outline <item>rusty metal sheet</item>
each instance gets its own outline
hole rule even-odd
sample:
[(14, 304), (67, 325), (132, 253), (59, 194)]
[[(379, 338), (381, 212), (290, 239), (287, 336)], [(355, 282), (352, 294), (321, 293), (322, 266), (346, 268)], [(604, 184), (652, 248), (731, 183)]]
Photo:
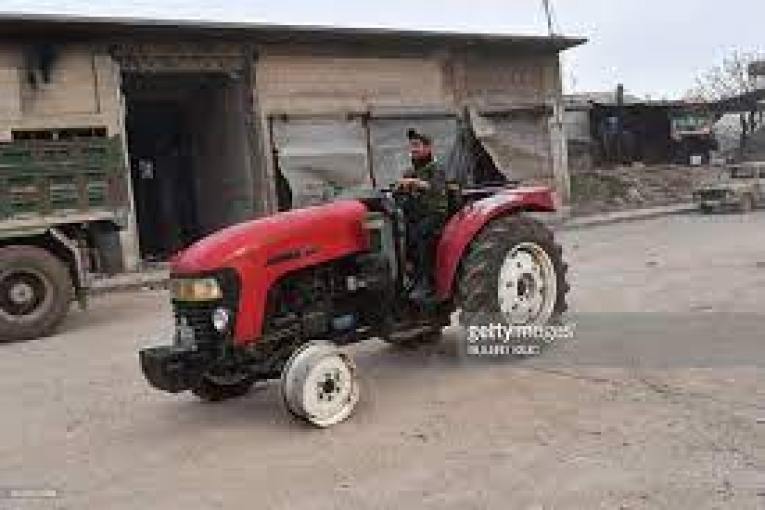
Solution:
[(471, 122), (478, 138), (494, 161), (495, 165), (506, 177), (516, 180), (531, 180), (553, 177), (551, 138), (549, 126), (549, 116), (542, 112), (521, 110), (502, 113), (495, 113), (489, 116), (479, 114), (474, 111), (471, 112)]
[(361, 119), (325, 119), (321, 118), (291, 119), (272, 119), (273, 142), (276, 153), (276, 163), (291, 187), (292, 207), (304, 207), (329, 201), (341, 193), (356, 189), (367, 189), (372, 187), (367, 157), (367, 146), (365, 129)]

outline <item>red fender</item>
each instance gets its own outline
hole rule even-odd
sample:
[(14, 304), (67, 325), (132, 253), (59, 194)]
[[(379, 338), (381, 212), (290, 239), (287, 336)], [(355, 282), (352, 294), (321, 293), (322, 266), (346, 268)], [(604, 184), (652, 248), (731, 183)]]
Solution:
[(520, 211), (552, 212), (556, 210), (553, 190), (546, 187), (529, 187), (525, 188), (510, 189), (471, 204), (452, 216), (443, 231), (437, 248), (435, 280), (437, 297), (443, 301), (452, 298), (455, 277), (462, 257), (468, 245), (487, 223), (500, 216)]

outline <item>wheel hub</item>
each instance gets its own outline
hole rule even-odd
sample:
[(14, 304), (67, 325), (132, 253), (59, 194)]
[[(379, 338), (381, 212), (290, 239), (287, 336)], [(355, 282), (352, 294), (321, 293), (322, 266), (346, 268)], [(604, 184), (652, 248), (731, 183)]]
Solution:
[(554, 307), (557, 290), (555, 269), (550, 258), (542, 247), (534, 243), (522, 243), (509, 251), (500, 269), (498, 288), (498, 301), (500, 310), (505, 319), (512, 325), (531, 325), (545, 323), (551, 315)]
[(321, 401), (331, 401), (341, 393), (343, 385), (341, 379), (341, 375), (339, 370), (333, 370), (333, 371), (325, 373), (322, 380), (317, 383), (317, 398)]
[(33, 319), (51, 297), (52, 290), (49, 282), (44, 276), (35, 270), (24, 270), (8, 272), (0, 275), (0, 313), (13, 320), (24, 320)]
[(30, 302), (34, 299), (34, 291), (31, 285), (23, 282), (18, 282), (10, 288), (9, 295), (10, 301), (15, 304), (20, 305), (26, 304)]

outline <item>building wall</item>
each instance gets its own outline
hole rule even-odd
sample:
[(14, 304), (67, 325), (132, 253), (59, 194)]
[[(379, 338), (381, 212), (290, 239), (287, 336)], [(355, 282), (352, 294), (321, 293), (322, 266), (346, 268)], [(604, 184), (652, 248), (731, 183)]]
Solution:
[(119, 68), (107, 54), (92, 46), (75, 44), (58, 46), (49, 83), (43, 83), (37, 72), (37, 85), (33, 86), (28, 78), (29, 72), (36, 72), (28, 67), (25, 55), (28, 50), (24, 46), (5, 43), (0, 45), (0, 95), (3, 99), (0, 105), (0, 139), (10, 139), (12, 130), (50, 129), (73, 127), (106, 127), (110, 134), (121, 134), (123, 122), (122, 107), (119, 88)]
[(260, 106), (265, 114), (301, 114), (363, 112), (376, 108), (399, 108), (408, 106), (445, 108), (453, 103), (444, 80), (442, 64), (438, 59), (426, 57), (380, 58), (365, 56), (287, 55), (285, 50), (271, 50), (261, 53), (257, 65), (257, 84), (261, 101)]
[[(370, 165), (407, 163), (404, 128), (409, 125), (439, 132), (454, 123), (454, 116), (468, 108), (489, 127), (486, 140), (502, 169), (514, 178), (554, 184), (565, 198), (568, 193), (565, 141), (562, 125), (560, 70), (557, 55), (536, 55), (505, 52), (430, 50), (400, 52), (396, 49), (365, 47), (360, 49), (348, 44), (314, 48), (279, 45), (259, 46), (252, 72), (244, 66), (245, 84), (252, 87), (252, 109), (256, 117), (246, 119), (253, 130), (256, 147), (228, 147), (224, 154), (213, 147), (203, 148), (202, 160), (212, 161), (219, 157), (249, 158), (253, 180), (235, 185), (244, 192), (234, 200), (253, 200), (253, 211), (264, 212), (275, 210), (274, 171), (276, 161), (272, 152), (272, 118), (289, 119), (309, 116), (345, 118), (353, 114), (372, 114), (368, 121), (357, 116), (353, 122), (363, 122), (370, 144), (384, 138), (385, 154), (363, 144), (350, 150), (371, 152), (365, 159)], [(10, 139), (12, 130), (105, 126), (110, 134), (124, 134), (124, 108), (120, 88), (120, 65), (99, 45), (72, 44), (60, 46), (50, 83), (34, 88), (28, 83), (24, 46), (0, 42), (0, 139)], [(221, 49), (180, 41), (141, 44), (137, 48), (123, 47), (126, 55), (146, 54), (150, 66), (162, 59), (194, 67), (203, 64), (213, 70), (217, 61), (226, 60), (226, 65), (238, 65), (244, 46), (233, 44)], [(123, 235), (129, 267), (136, 267), (134, 224)], [(234, 96), (220, 103), (240, 114)], [(396, 175), (386, 170), (386, 183)], [(215, 111), (212, 116), (226, 115), (227, 111)], [(225, 221), (242, 219), (236, 213)], [(229, 125), (225, 128), (236, 131), (242, 127)], [(226, 217), (228, 212), (222, 209), (217, 216)]]

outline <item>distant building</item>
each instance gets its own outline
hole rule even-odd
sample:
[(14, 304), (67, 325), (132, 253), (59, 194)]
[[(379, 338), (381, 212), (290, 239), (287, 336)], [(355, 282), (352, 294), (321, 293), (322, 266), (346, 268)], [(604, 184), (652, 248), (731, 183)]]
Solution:
[(570, 166), (573, 172), (579, 169), (585, 170), (594, 166), (640, 162), (647, 164), (663, 164), (670, 163), (689, 164), (692, 156), (700, 156), (702, 160), (708, 160), (710, 152), (716, 148), (712, 127), (717, 117), (710, 105), (683, 101), (667, 101), (645, 100), (626, 94), (619, 103), (615, 93), (588, 93), (566, 96), (564, 103), (566, 108), (565, 121)]
[(757, 61), (750, 64), (749, 69), (750, 76), (754, 79), (755, 83), (755, 87), (759, 89), (765, 89), (765, 60), (760, 60), (762, 61)]

